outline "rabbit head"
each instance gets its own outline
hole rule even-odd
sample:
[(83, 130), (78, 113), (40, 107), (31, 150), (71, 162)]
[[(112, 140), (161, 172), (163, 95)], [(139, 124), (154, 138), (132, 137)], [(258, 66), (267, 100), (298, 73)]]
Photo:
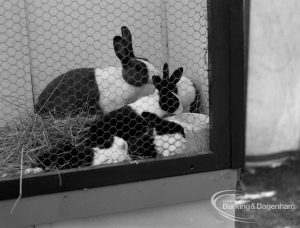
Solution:
[(181, 67), (175, 70), (171, 76), (169, 76), (169, 70), (168, 65), (169, 64), (165, 63), (163, 69), (163, 76), (162, 80), (159, 76), (153, 76), (153, 83), (159, 95), (159, 105), (162, 110), (170, 114), (177, 114), (182, 112), (183, 111), (183, 107), (181, 102), (177, 94), (178, 92), (176, 84), (180, 81), (183, 72), (183, 68)]
[(146, 96), (142, 97), (135, 102), (128, 105), (134, 110), (137, 114), (142, 115), (143, 112), (147, 112), (152, 113), (160, 117), (163, 117), (169, 115), (182, 113), (183, 107), (181, 101), (176, 93), (177, 89), (176, 83), (179, 81), (182, 75), (183, 69), (179, 68), (169, 77), (168, 69), (168, 65), (165, 63), (164, 68), (163, 78), (157, 75), (153, 75), (152, 79), (155, 90), (153, 94)]
[(146, 58), (136, 57), (133, 50), (132, 37), (130, 30), (124, 25), (121, 29), (122, 36), (115, 36), (113, 40), (113, 44), (115, 52), (117, 56), (120, 60), (122, 65), (122, 75), (124, 80), (129, 84), (137, 87), (141, 87), (148, 83), (152, 83), (151, 79), (153, 75), (158, 75), (159, 73), (158, 71)]

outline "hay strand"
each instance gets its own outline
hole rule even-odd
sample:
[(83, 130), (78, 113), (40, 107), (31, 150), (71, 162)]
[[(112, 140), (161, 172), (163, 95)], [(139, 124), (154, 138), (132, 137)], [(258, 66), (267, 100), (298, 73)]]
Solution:
[[(21, 175), (23, 169), (30, 168), (33, 163), (35, 162), (38, 155), (48, 150), (59, 143), (67, 141), (72, 143), (74, 146), (83, 143), (84, 139), (83, 135), (86, 130), (89, 123), (94, 120), (95, 116), (87, 116), (83, 114), (75, 117), (68, 116), (66, 119), (56, 119), (52, 116), (48, 116), (47, 118), (43, 118), (36, 114), (32, 113), (26, 113), (23, 117), (10, 123), (5, 127), (0, 128), (0, 177), (9, 177)], [(20, 164), (22, 159), (22, 165)]]
[(16, 207), (21, 199), (22, 195), (22, 186), (23, 180), (22, 182), (23, 178), (23, 160), (24, 148), (22, 148), (21, 153), (21, 158), (20, 165), (21, 167), (20, 172), (19, 187), (19, 195), (10, 211), (10, 214), (14, 214), (13, 213)]

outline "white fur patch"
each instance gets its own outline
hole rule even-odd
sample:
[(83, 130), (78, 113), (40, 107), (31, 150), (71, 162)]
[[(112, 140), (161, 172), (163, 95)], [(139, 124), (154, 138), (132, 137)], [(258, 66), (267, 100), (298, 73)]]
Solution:
[(141, 62), (142, 62), (146, 65), (148, 70), (149, 78), (148, 84), (153, 84), (152, 80), (152, 76), (156, 75), (161, 77), (160, 74), (160, 72), (149, 62), (139, 59), (137, 60)]
[(160, 108), (159, 103), (159, 95), (157, 91), (155, 91), (152, 95), (146, 96), (141, 98), (135, 102), (131, 104), (127, 105), (130, 107), (138, 114), (141, 115), (143, 111), (144, 112), (150, 112), (155, 114), (160, 117), (162, 117), (168, 113), (164, 111)]
[(184, 76), (182, 76), (180, 80), (177, 84), (178, 92), (178, 96), (183, 106), (184, 112), (189, 110), (191, 104), (195, 99), (196, 94), (196, 90), (194, 85), (192, 81), (188, 78)]
[(123, 79), (122, 74), (122, 68), (109, 67), (104, 69), (96, 69), (95, 72), (96, 79), (100, 93), (100, 105), (104, 112), (107, 113), (122, 107), (127, 104), (132, 102), (136, 100), (137, 96), (141, 89), (141, 88), (136, 87), (129, 84)]
[(130, 158), (128, 154), (128, 146), (126, 141), (120, 137), (114, 136), (114, 142), (112, 146), (110, 148), (106, 149), (93, 148), (94, 154), (94, 159), (92, 163), (92, 165), (108, 164), (121, 162), (125, 161), (130, 160)]
[(95, 76), (100, 93), (100, 105), (104, 112), (107, 113), (122, 107), (135, 101), (142, 96), (148, 95), (152, 93), (155, 89), (152, 83), (152, 75), (159, 75), (158, 71), (153, 65), (146, 61), (138, 60), (146, 64), (149, 74), (149, 81), (145, 86), (141, 87), (136, 87), (129, 84), (123, 79), (122, 72), (122, 68), (108, 67), (103, 69), (97, 68), (95, 70)]

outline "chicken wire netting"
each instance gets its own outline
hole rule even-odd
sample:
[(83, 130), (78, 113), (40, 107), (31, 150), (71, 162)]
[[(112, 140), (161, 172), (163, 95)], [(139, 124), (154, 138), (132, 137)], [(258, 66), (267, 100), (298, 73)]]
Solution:
[(14, 0), (8, 1), (0, 0), (0, 54), (1, 60), (0, 119), (0, 175), (4, 176), (17, 174), (22, 170), (29, 172), (37, 172), (43, 169), (61, 169), (139, 160), (146, 158), (155, 158), (193, 153), (205, 153), (209, 151), (208, 145), (209, 111), (208, 71), (207, 4), (206, 0), (84, 0), (77, 1), (65, 0)]

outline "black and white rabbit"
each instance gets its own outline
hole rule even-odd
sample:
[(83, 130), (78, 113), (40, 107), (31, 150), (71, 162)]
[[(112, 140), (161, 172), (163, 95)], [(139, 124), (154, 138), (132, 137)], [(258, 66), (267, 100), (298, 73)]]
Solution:
[(43, 90), (34, 106), (35, 112), (41, 115), (45, 115), (50, 114), (57, 117), (64, 117), (67, 115), (77, 114), (83, 111), (93, 114), (102, 113), (108, 113), (122, 107), (127, 104), (134, 102), (140, 95), (147, 84), (152, 84), (151, 80), (153, 75), (159, 75), (158, 71), (147, 59), (136, 57), (133, 50), (132, 37), (130, 30), (124, 26), (121, 29), (122, 36), (114, 36), (113, 41), (114, 50), (121, 63), (122, 67), (110, 67), (102, 69), (98, 68), (82, 68), (69, 71), (59, 76), (49, 83), (45, 89)]
[[(110, 112), (92, 122), (88, 130), (85, 134), (87, 139), (84, 144), (78, 147), (72, 146), (68, 143), (64, 145), (59, 145), (48, 152), (40, 155), (36, 166), (38, 169), (53, 168), (61, 169), (78, 167), (96, 164), (100, 164), (103, 159), (117, 150), (126, 158), (124, 154), (124, 148), (128, 150), (129, 155), (135, 156), (139, 153), (141, 147), (140, 143), (144, 142), (145, 151), (139, 156), (148, 157), (155, 157), (156, 153), (155, 146), (152, 141), (154, 133), (159, 135), (164, 134), (169, 132), (173, 133), (179, 131), (180, 134), (183, 131), (179, 124), (173, 123), (170, 130), (163, 126), (155, 126), (159, 119), (163, 121), (162, 117), (172, 114), (177, 114), (182, 113), (183, 109), (181, 102), (177, 95), (176, 85), (182, 76), (183, 68), (178, 68), (169, 78), (166, 74), (167, 64), (164, 65), (164, 76), (162, 79), (158, 76), (153, 76), (152, 81), (156, 89), (153, 94), (140, 98), (135, 102), (118, 109)], [(35, 172), (36, 169), (29, 169), (28, 172)]]
[(199, 91), (196, 86), (194, 82), (189, 78), (187, 76), (183, 75), (181, 78), (181, 79), (177, 84), (177, 92), (178, 96), (182, 103), (184, 111), (182, 112), (199, 112), (200, 100), (200, 95)]
[[(142, 112), (141, 114), (144, 119), (148, 122), (148, 126), (150, 126), (150, 130), (136, 137), (132, 140), (128, 140), (128, 153), (133, 159), (143, 157), (148, 157), (154, 154), (156, 155), (169, 156), (173, 154), (178, 154), (186, 148), (186, 142), (184, 128), (179, 124), (175, 122), (164, 119), (160, 116), (152, 112)], [(180, 92), (181, 87), (177, 85), (184, 80), (183, 83), (186, 86), (190, 85), (186, 79), (182, 77), (183, 68), (178, 68), (169, 78), (169, 68), (166, 62), (163, 67), (163, 78), (159, 84), (155, 86), (158, 90), (166, 90), (170, 91), (178, 96), (180, 100), (179, 94), (183, 95), (185, 92)], [(181, 75), (181, 78), (178, 82), (178, 77), (173, 77), (177, 75), (175, 74)], [(184, 105), (182, 110), (183, 112)], [(191, 87), (188, 88), (192, 89)]]
[[(198, 103), (200, 99), (200, 95), (198, 90), (196, 87), (195, 83), (189, 78), (183, 75), (182, 76), (180, 80), (176, 85), (176, 92), (183, 106), (183, 112), (197, 112), (200, 110), (196, 107), (200, 105)], [(164, 74), (169, 75), (169, 71), (168, 66), (166, 63), (164, 66)]]

